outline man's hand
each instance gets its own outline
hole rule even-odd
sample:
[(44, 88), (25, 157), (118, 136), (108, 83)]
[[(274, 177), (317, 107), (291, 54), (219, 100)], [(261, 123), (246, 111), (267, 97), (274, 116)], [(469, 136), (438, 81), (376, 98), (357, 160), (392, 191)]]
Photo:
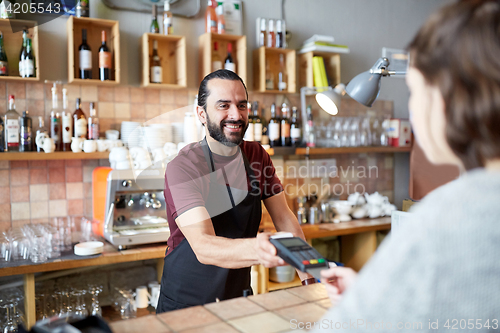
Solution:
[(256, 239), (255, 248), (256, 253), (259, 261), (264, 267), (268, 268), (285, 265), (284, 260), (277, 256), (277, 251), (274, 245), (269, 241), (270, 233), (266, 232), (257, 235)]
[(329, 269), (321, 271), (322, 281), (325, 285), (328, 294), (330, 299), (333, 306), (337, 305), (340, 301), (345, 290), (349, 288), (355, 281), (357, 277), (357, 273), (350, 268), (340, 267), (333, 267)]

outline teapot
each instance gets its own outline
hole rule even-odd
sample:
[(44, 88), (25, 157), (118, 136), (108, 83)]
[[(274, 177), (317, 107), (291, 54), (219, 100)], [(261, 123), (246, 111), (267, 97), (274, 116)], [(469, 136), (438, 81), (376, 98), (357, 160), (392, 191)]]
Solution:
[(54, 152), (55, 150), (55, 144), (53, 139), (48, 137), (45, 133), (41, 132), (43, 133), (38, 133), (35, 140), (36, 145), (40, 148), (44, 150), (44, 152), (49, 153)]

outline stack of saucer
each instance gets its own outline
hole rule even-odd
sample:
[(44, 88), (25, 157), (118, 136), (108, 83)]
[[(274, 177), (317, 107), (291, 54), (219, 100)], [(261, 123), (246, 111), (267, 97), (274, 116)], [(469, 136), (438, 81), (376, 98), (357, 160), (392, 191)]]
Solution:
[(143, 140), (142, 128), (140, 123), (138, 122), (123, 121), (121, 125), (121, 134), (122, 140), (127, 147), (137, 147), (142, 146)]
[(104, 244), (102, 242), (98, 241), (90, 241), (88, 242), (83, 242), (75, 245), (74, 250), (75, 255), (83, 256), (92, 255), (98, 254), (103, 252), (103, 248)]
[(177, 123), (172, 123), (173, 135), (173, 143), (177, 144), (184, 141), (184, 123), (182, 122), (175, 122)]
[(158, 148), (163, 148), (166, 142), (172, 142), (173, 137), (172, 134), (172, 126), (169, 124), (153, 124), (144, 129), (144, 134), (145, 142), (147, 146), (151, 151)]

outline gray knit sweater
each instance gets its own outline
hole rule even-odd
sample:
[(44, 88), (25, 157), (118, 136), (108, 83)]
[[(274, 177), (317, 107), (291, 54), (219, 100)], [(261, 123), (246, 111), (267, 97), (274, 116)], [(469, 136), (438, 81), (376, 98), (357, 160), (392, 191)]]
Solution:
[(330, 309), (316, 326), (315, 333), (342, 329), (352, 331), (375, 331), (380, 332), (395, 331), (406, 332), (417, 331), (424, 332), (483, 331), (500, 332), (500, 172), (487, 172), (482, 168), (467, 173), (460, 178), (435, 190), (412, 208), (412, 221), (405, 224), (396, 237), (389, 236), (361, 271), (355, 284), (347, 291), (339, 305)]

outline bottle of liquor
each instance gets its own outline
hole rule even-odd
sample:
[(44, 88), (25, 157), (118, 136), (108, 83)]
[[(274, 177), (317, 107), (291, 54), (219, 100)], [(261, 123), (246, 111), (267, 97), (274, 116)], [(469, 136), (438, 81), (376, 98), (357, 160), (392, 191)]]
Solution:
[(228, 53), (224, 63), (224, 69), (230, 70), (234, 72), (236, 71), (236, 69), (235, 64), (232, 57), (232, 45), (233, 44), (229, 43), (227, 45), (227, 53)]
[(307, 120), (307, 138), (306, 143), (307, 147), (315, 148), (316, 144), (316, 140), (313, 125), (313, 119), (311, 105), (308, 105), (306, 111), (308, 119)]
[(4, 116), (4, 122), (5, 130), (4, 128), (5, 138), (5, 150), (10, 152), (15, 151), (19, 151), (19, 134), (20, 130), (19, 121), (20, 116), (15, 107), (15, 99), (14, 95), (9, 95), (9, 108), (7, 112)]
[(281, 91), (286, 91), (287, 89), (287, 76), (285, 63), (283, 54), (279, 54), (279, 63), (278, 82), (278, 90)]
[(89, 0), (78, 0), (76, 5), (75, 8), (75, 16), (78, 17), (89, 17)]
[(298, 116), (297, 107), (292, 107), (292, 116), (290, 125), (290, 129), (291, 145), (296, 147), (300, 146), (302, 140), (301, 133), (301, 125)]
[(268, 28), (267, 43), (267, 47), (275, 47), (276, 43), (276, 37), (274, 29), (274, 21), (273, 19), (269, 19)]
[(25, 28), (23, 31), (22, 39), (23, 37), (22, 47), (20, 52), (19, 61), (19, 74), (21, 77), (25, 77), (25, 62), (24, 62), (26, 55), (27, 36), (28, 32)]
[[(44, 124), (44, 118), (41, 116), (39, 116), (38, 119), (39, 125), (37, 130), (35, 139), (41, 135), (42, 134), (44, 134), (45, 137), (49, 137), (48, 132)], [(42, 148), (38, 146), (37, 147), (37, 152), (41, 152), (42, 150)]]
[(174, 31), (173, 26), (173, 15), (171, 11), (170, 10), (170, 3), (167, 1), (165, 1), (164, 6), (164, 18), (163, 22), (164, 28), (164, 35), (173, 35)]
[(212, 55), (212, 72), (216, 71), (217, 70), (222, 69), (222, 62), (218, 52), (218, 42), (216, 41), (215, 40)]
[(32, 151), (33, 142), (32, 141), (32, 120), (29, 116), (29, 114), (28, 110), (27, 110), (23, 112), (23, 116), (20, 119), (20, 140), (19, 151), (21, 152), (25, 152)]
[(216, 12), (214, 6), (216, 6), (216, 1), (214, 0), (208, 0), (208, 3), (207, 8), (205, 14), (205, 32), (217, 33), (217, 17)]
[(261, 143), (262, 143), (262, 139), (263, 127), (262, 120), (259, 115), (259, 104), (258, 102), (254, 102), (252, 108), (253, 116), (252, 121), (253, 119), (254, 133), (254, 141)]
[(266, 60), (266, 90), (275, 90), (275, 86), (274, 75), (270, 67), (270, 62)]
[(71, 151), (71, 139), (73, 135), (73, 124), (72, 115), (70, 111), (68, 110), (68, 106), (67, 89), (64, 87), (62, 91), (63, 95), (63, 110), (61, 118), (62, 118), (62, 130), (61, 128), (62, 136), (62, 140), (63, 144), (62, 145), (63, 151)]
[(218, 5), (216, 8), (217, 20), (217, 33), (220, 34), (225, 34), (225, 23), (224, 10), (222, 5)]
[(283, 103), (281, 108), (282, 112), (281, 125), (281, 145), (284, 146), (291, 146), (291, 140), (290, 131), (291, 127), (289, 117), (289, 110), (290, 112), (289, 106), (285, 103)]
[(259, 42), (259, 47), (266, 46), (266, 19), (262, 18), (261, 17), (260, 23)]
[(87, 138), (87, 121), (86, 117), (84, 113), (81, 109), (81, 99), (77, 97), (76, 104), (76, 109), (73, 114), (73, 121), (74, 135), (72, 136), (79, 138)]
[(54, 87), (51, 88), (52, 94), (52, 110), (50, 116), (50, 136), (54, 141), (56, 151), (62, 151), (61, 119), (59, 115), (58, 108), (58, 102), (57, 91), (54, 83)]
[(249, 115), (248, 118), (248, 125), (247, 129), (245, 133), (244, 140), (247, 141), (255, 141), (254, 133), (254, 129), (253, 116), (250, 109), (251, 104), (249, 103), (247, 103), (247, 110)]
[(4, 124), (2, 117), (0, 117), (0, 152), (3, 152), (5, 148), (4, 138), (5, 136), (4, 129), (5, 131)]
[(99, 138), (99, 119), (97, 116), (93, 101), (90, 104), (90, 115), (88, 119), (88, 139), (91, 140), (98, 140)]
[(265, 116), (265, 108), (262, 108), (261, 111), (261, 115), (262, 131), (261, 144), (264, 145), (269, 145), (268, 128), (268, 123)]
[(282, 20), (276, 20), (276, 47), (279, 48), (283, 48), (284, 46), (283, 38), (284, 38), (283, 32), (282, 29)]
[(163, 75), (161, 64), (161, 60), (158, 54), (158, 41), (154, 39), (153, 44), (153, 51), (150, 62), (150, 82), (152, 83), (156, 83), (160, 84), (162, 83)]
[(24, 61), (24, 77), (35, 77), (35, 59), (32, 50), (32, 42), (31, 38), (28, 38), (26, 44), (26, 51)]
[(108, 48), (106, 42), (107, 42), (106, 31), (102, 30), (101, 33), (101, 41), (102, 43), (99, 49), (99, 78), (101, 81), (110, 80), (110, 73), (112, 60), (111, 53)]
[(160, 32), (159, 28), (159, 24), (157, 20), (157, 5), (153, 5), (152, 8), (152, 20), (150, 28), (150, 33), (158, 33)]
[(0, 32), (0, 76), (8, 76), (8, 61), (4, 46), (3, 38), (3, 34), (4, 33)]
[(274, 147), (281, 146), (281, 139), (280, 130), (281, 124), (279, 117), (277, 116), (276, 109), (276, 105), (273, 103), (271, 106), (271, 118), (268, 125), (268, 131), (269, 143), (271, 147)]
[(79, 47), (79, 59), (80, 79), (92, 79), (92, 52), (90, 47), (87, 43), (87, 29), (82, 29), (82, 43)]

